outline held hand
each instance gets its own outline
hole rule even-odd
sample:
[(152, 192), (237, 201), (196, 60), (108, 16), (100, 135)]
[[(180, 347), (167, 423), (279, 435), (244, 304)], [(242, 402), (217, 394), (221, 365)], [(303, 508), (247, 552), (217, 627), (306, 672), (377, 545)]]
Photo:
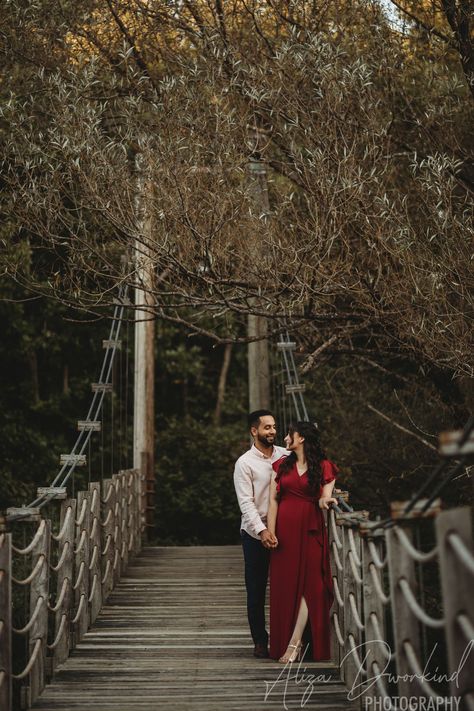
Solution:
[(276, 548), (278, 544), (278, 541), (275, 535), (271, 533), (268, 529), (264, 529), (264, 530), (260, 532), (259, 536), (263, 546), (268, 549)]
[(331, 503), (338, 504), (337, 500), (333, 497), (321, 497), (319, 500), (319, 507), (322, 509), (329, 509)]
[(277, 537), (273, 534), (271, 534), (272, 536), (272, 543), (270, 547), (273, 548), (277, 548), (278, 546), (278, 541)]

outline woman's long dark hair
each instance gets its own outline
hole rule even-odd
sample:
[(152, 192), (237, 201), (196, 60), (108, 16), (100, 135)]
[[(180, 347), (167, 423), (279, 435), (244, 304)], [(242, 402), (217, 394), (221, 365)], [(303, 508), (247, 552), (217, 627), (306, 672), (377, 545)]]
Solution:
[[(304, 440), (303, 445), (305, 458), (307, 463), (308, 481), (312, 493), (318, 492), (321, 481), (321, 461), (326, 459), (326, 452), (321, 446), (319, 430), (313, 423), (306, 421), (300, 421), (289, 425), (288, 432), (291, 438), (296, 431)], [(297, 461), (296, 452), (291, 452), (289, 456), (285, 458), (279, 468), (279, 473), (282, 475), (290, 471)]]

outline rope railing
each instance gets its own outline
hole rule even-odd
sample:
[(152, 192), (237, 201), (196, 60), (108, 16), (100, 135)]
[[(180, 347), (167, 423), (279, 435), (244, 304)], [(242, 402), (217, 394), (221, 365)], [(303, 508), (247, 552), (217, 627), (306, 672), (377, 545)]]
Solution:
[(64, 578), (61, 587), (60, 592), (55, 604), (53, 605), (48, 604), (48, 609), (54, 613), (61, 609), (61, 607), (64, 601), (70, 584), (70, 580), (68, 578)]
[(81, 510), (79, 515), (75, 522), (77, 526), (82, 526), (82, 525), (84, 521), (87, 510), (88, 505), (86, 500), (85, 498), (82, 502), (81, 506)]
[(369, 562), (369, 569), (371, 576), (375, 592), (379, 600), (385, 605), (390, 602), (390, 597), (384, 593), (381, 584), (379, 576), (377, 572), (377, 568), (374, 561)]
[(32, 627), (36, 621), (42, 608), (45, 603), (45, 599), (40, 596), (37, 600), (34, 610), (28, 622), (20, 629), (13, 627), (12, 628), (13, 633), (19, 635), (23, 635), (27, 633)]
[(440, 628), (444, 627), (445, 622), (444, 618), (436, 619), (427, 614), (426, 612), (417, 601), (408, 581), (402, 578), (398, 581), (398, 585), (408, 606), (415, 617), (427, 627), (436, 628)]
[[(79, 491), (76, 497), (53, 501), (41, 510), (40, 519), (28, 545), (24, 540), (31, 523), (24, 518), (14, 519), (11, 533), (0, 533), (0, 698), (0, 709), (10, 711), (14, 708), (12, 698), (21, 698), (21, 708), (29, 708), (41, 693), (46, 683), (74, 648), (97, 617), (102, 606), (125, 570), (130, 558), (140, 550), (143, 530), (141, 505), (142, 475), (136, 470), (125, 470), (100, 483), (91, 481), (87, 490)], [(27, 594), (27, 609), (13, 609), (13, 614), (20, 618), (20, 624), (12, 624), (12, 588), (18, 584)], [(26, 641), (27, 652), (23, 660), (12, 658), (12, 635)], [(22, 547), (12, 543), (17, 539), (23, 539)]]
[(12, 575), (12, 581), (16, 584), (22, 586), (28, 585), (35, 579), (42, 569), (45, 563), (45, 559), (44, 555), (40, 555), (38, 559), (30, 574), (26, 578), (22, 579), (18, 579)]
[(334, 561), (338, 570), (342, 572), (343, 571), (343, 567), (341, 562), (340, 559), (337, 546), (333, 540), (332, 545), (332, 549)]
[(58, 561), (57, 564), (53, 565), (50, 564), (50, 570), (53, 572), (58, 572), (62, 567), (63, 566), (67, 556), (69, 549), (70, 545), (68, 541), (66, 541), (62, 548), (60, 556)]
[(73, 514), (71, 506), (67, 506), (66, 515), (63, 522), (61, 529), (57, 535), (53, 534), (52, 535), (53, 540), (58, 542), (62, 541), (66, 534), (70, 520)]
[(352, 550), (349, 550), (347, 558), (348, 558), (352, 572), (353, 577), (357, 584), (361, 585), (363, 584), (363, 580), (356, 567), (356, 561)]
[(386, 557), (382, 559), (379, 557), (377, 549), (373, 541), (369, 539), (367, 543), (368, 543), (368, 547), (370, 554), (372, 558), (372, 564), (378, 569), (382, 569), (386, 566), (387, 562), (387, 558)]
[[(403, 648), (407, 659), (408, 659), (412, 673), (414, 681), (418, 685), (425, 695), (427, 699), (439, 700), (439, 695), (431, 685), (424, 678), (423, 671), (420, 662), (410, 641), (406, 640), (403, 644)], [(441, 709), (445, 708), (446, 705), (439, 704), (437, 708)]]
[[(474, 644), (474, 598), (472, 591), (474, 565), (470, 508), (428, 512), (436, 543), (424, 551), (415, 534), (420, 520), (419, 513), (404, 516), (405, 504), (399, 504), (389, 526), (366, 520), (366, 512), (343, 512), (339, 506), (334, 506), (327, 514), (334, 588), (334, 605), (331, 616), (332, 626), (333, 656), (340, 666), (341, 676), (350, 690), (349, 699), (360, 702), (362, 708), (375, 708), (374, 699), (378, 700), (380, 709), (398, 711), (397, 699), (414, 697), (424, 699), (425, 707), (436, 701), (436, 709), (459, 708), (449, 704), (449, 696), (461, 703), (460, 708), (474, 709), (474, 694), (472, 690), (473, 659), (467, 659)], [(449, 681), (449, 690), (438, 681), (437, 685), (426, 669), (433, 651), (426, 648), (426, 629), (447, 648), (447, 665), (443, 677)], [(425, 565), (436, 566), (442, 604), (436, 617), (426, 606), (420, 583), (420, 572)]]
[(86, 600), (86, 595), (83, 593), (81, 593), (78, 606), (77, 611), (75, 615), (71, 621), (73, 625), (79, 623), (80, 619), (81, 619)]
[(456, 620), (467, 641), (471, 643), (474, 638), (474, 626), (469, 619), (466, 614), (462, 613), (458, 614)]
[(20, 673), (11, 675), (13, 679), (18, 681), (23, 679), (27, 677), (32, 671), (39, 657), (42, 647), (42, 639), (36, 639), (34, 643), (33, 650), (26, 666)]
[(465, 568), (474, 576), (474, 557), (459, 535), (455, 532), (450, 532), (447, 539), (452, 549)]
[(43, 519), (38, 527), (37, 531), (36, 531), (35, 535), (29, 545), (24, 548), (18, 548), (12, 545), (12, 551), (17, 554), (22, 556), (30, 554), (34, 549), (41, 538), (44, 534), (45, 522)]
[[(382, 639), (382, 634), (379, 622), (378, 616), (375, 612), (371, 612), (369, 618), (374, 630), (377, 639)], [(386, 649), (386, 647), (382, 645), (381, 650), (382, 655), (389, 661), (394, 658), (394, 655)]]
[(48, 650), (54, 650), (59, 645), (63, 638), (66, 632), (66, 627), (68, 619), (66, 613), (61, 614), (61, 620), (59, 629), (54, 640), (51, 644), (48, 644)]
[[(375, 677), (375, 681), (378, 692), (378, 696), (383, 702), (383, 707), (384, 711), (398, 711), (397, 707), (391, 703), (391, 698), (385, 685), (382, 680), (383, 678), (383, 674), (382, 670), (385, 667), (380, 667), (377, 662), (373, 662), (372, 667)], [(386, 703), (388, 700), (388, 704)]]
[(415, 561), (423, 563), (435, 559), (438, 553), (438, 550), (436, 546), (431, 550), (427, 552), (422, 552), (416, 549), (412, 544), (407, 534), (399, 527), (395, 527), (394, 530), (395, 534), (406, 553)]

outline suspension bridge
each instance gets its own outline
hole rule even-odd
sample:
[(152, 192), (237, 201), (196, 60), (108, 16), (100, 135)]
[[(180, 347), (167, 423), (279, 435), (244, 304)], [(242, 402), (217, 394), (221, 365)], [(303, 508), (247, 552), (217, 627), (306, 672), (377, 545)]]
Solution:
[[(78, 420), (78, 437), (70, 453), (62, 455), (59, 473), (27, 506), (9, 509), (0, 529), (0, 708), (4, 711), (25, 709), (117, 711), (164, 708), (197, 710), (278, 709), (402, 709), (403, 699), (416, 700), (419, 708), (474, 710), (474, 598), (472, 594), (474, 562), (470, 508), (442, 511), (438, 496), (474, 454), (473, 418), (463, 430), (446, 436), (441, 444), (441, 461), (417, 493), (408, 502), (394, 502), (388, 519), (371, 521), (370, 512), (352, 510), (347, 492), (342, 492), (327, 518), (336, 599), (332, 609), (332, 660), (284, 668), (274, 661), (253, 659), (247, 624), (242, 556), (239, 546), (164, 547), (143, 545), (152, 515), (153, 487), (146, 452), (135, 453), (134, 461), (114, 471), (114, 461), (95, 478), (90, 465), (92, 437), (102, 431), (102, 450), (106, 399), (121, 390), (120, 377), (129, 377), (116, 368), (127, 294), (121, 294), (114, 315), (98, 381), (92, 385), (91, 405), (84, 420)], [(285, 333), (276, 346), (281, 358), (282, 387), (289, 406), (281, 415), (284, 427), (291, 411), (299, 419), (309, 419), (294, 357), (295, 343)], [(436, 648), (437, 674), (426, 672)]]

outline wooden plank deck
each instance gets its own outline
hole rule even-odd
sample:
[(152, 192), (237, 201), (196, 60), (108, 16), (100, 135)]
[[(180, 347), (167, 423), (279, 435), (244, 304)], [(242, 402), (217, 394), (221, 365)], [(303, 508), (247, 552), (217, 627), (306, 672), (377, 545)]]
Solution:
[[(310, 663), (299, 669), (299, 678), (294, 678), (299, 667), (295, 664), (290, 672), (273, 660), (255, 660), (246, 618), (242, 552), (239, 546), (216, 547), (148, 547), (132, 562), (127, 572), (111, 595), (95, 624), (47, 687), (34, 708), (52, 711), (153, 711), (160, 709), (179, 711), (248, 711), (305, 708), (335, 711), (358, 708), (348, 702), (344, 685), (338, 680), (337, 669), (326, 663)], [(329, 680), (312, 686), (303, 675), (324, 674)], [(266, 683), (274, 685), (265, 701)]]

